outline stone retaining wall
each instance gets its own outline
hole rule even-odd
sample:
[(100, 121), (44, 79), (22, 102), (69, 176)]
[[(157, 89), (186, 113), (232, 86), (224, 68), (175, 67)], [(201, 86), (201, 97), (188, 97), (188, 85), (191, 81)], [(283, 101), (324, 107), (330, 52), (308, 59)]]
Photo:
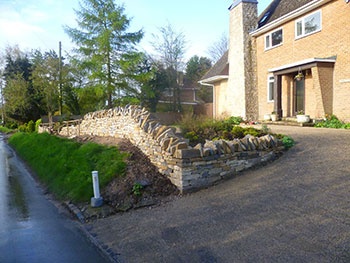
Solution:
[[(100, 111), (86, 114), (81, 122), (74, 125), (68, 125), (60, 130), (60, 135), (69, 137), (83, 135), (110, 136), (129, 139), (135, 145), (141, 149), (150, 159), (153, 164), (158, 167), (160, 173), (167, 175), (174, 185), (178, 187), (181, 192), (185, 192), (209, 186), (215, 182), (249, 168), (266, 162), (275, 158), (276, 156), (275, 152), (281, 150), (281, 142), (271, 135), (268, 135), (258, 138), (249, 135), (242, 139), (236, 139), (232, 141), (219, 140), (217, 141), (208, 141), (203, 145), (199, 144), (195, 147), (190, 147), (186, 139), (176, 134), (175, 128), (163, 125), (153, 118), (149, 112), (136, 106), (128, 106), (124, 108), (118, 107), (113, 109)], [(39, 131), (45, 131), (44, 126), (41, 126)]]

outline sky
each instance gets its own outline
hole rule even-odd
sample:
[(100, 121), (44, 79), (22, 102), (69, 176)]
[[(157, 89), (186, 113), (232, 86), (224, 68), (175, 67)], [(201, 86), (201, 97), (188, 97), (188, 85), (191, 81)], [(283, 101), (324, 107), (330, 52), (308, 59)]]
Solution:
[[(207, 49), (224, 34), (228, 34), (229, 22), (229, 13), (228, 8), (234, 0), (179, 0), (175, 1), (165, 0), (126, 0), (122, 1), (116, 0), (115, 3), (119, 5), (124, 4), (126, 14), (131, 20), (129, 31), (133, 32), (143, 29), (144, 37), (139, 45), (139, 49), (152, 54), (151, 42), (153, 38), (152, 34), (159, 34), (159, 28), (170, 24), (176, 32), (182, 32), (186, 40), (186, 57), (189, 58), (195, 55), (202, 56), (208, 56)], [(64, 31), (63, 26), (76, 27), (76, 17), (74, 9), (79, 9), (79, 0), (0, 0), (0, 52), (3, 53), (5, 47), (17, 45), (24, 51), (29, 51), (33, 49), (39, 49), (44, 52), (53, 49), (58, 53), (59, 40), (61, 41), (63, 54), (70, 51), (73, 45), (70, 39)], [(264, 10), (271, 0), (260, 0), (258, 6), (259, 14)]]

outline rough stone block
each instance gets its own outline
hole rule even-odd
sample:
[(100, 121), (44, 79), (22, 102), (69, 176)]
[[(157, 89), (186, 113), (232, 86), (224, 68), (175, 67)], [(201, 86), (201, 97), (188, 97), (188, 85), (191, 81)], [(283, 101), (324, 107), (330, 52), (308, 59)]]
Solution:
[(177, 150), (174, 156), (176, 158), (183, 159), (187, 159), (196, 158), (201, 156), (200, 151), (197, 149), (177, 149)]

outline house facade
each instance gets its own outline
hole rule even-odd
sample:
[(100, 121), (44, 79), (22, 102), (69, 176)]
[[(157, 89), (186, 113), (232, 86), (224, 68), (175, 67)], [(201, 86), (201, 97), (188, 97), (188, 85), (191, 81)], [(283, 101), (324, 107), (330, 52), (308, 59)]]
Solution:
[[(228, 59), (229, 70), (226, 86), (216, 81), (209, 83), (214, 86), (216, 98), (215, 116), (226, 115), (239, 115), (252, 120), (263, 119), (264, 115), (275, 111), (281, 118), (294, 116), (299, 112), (304, 112), (314, 119), (319, 119), (332, 114), (345, 121), (350, 121), (350, 3), (346, 0), (274, 0), (258, 18), (257, 13), (257, 0), (237, 0), (230, 6), (230, 43)], [(211, 80), (205, 76), (201, 83), (207, 83)], [(230, 103), (225, 103), (225, 97), (230, 99)]]

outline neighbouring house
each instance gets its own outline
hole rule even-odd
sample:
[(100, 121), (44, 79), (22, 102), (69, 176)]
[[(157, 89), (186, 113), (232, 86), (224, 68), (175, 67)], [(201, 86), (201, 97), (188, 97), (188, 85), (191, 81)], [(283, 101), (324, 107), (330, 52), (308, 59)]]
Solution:
[(237, 0), (229, 7), (230, 15), (230, 43), (228, 52), (203, 78), (200, 83), (204, 85), (212, 85), (214, 89), (214, 116), (218, 117), (222, 115), (239, 116), (252, 120), (263, 119), (264, 115), (275, 111), (282, 118), (295, 116), (298, 112), (303, 111), (315, 120), (333, 114), (345, 121), (350, 121), (350, 4), (348, 0), (274, 0), (258, 17), (256, 0)]

